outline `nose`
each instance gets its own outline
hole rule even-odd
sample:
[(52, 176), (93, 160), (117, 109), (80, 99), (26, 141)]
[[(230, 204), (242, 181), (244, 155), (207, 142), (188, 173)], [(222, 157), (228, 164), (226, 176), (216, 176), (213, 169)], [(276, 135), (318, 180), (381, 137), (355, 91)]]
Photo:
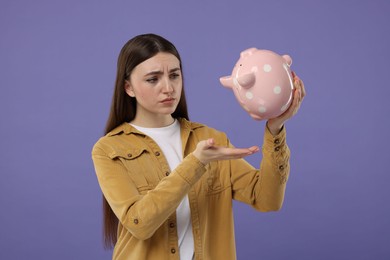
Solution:
[(165, 93), (171, 93), (175, 90), (174, 89), (172, 85), (172, 81), (171, 83), (169, 77), (165, 79), (163, 83), (162, 90)]

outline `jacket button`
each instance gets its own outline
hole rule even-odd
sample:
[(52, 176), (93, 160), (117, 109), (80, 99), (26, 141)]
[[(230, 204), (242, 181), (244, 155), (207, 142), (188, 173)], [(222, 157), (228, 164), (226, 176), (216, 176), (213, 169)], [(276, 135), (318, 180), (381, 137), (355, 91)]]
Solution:
[(275, 147), (275, 150), (276, 152), (280, 150), (280, 147)]
[(155, 152), (155, 155), (158, 156), (160, 155), (160, 152), (156, 151), (158, 152)]
[(171, 253), (173, 254), (177, 253), (176, 252), (175, 248), (171, 248)]
[(280, 140), (279, 139), (275, 139), (274, 142), (275, 144), (279, 144), (280, 142)]
[(132, 154), (130, 153), (126, 155), (130, 158), (132, 157)]
[(176, 227), (175, 226), (175, 224), (174, 223), (170, 223), (169, 227), (170, 226), (172, 228)]
[(138, 219), (134, 219), (133, 223), (134, 221), (134, 224), (138, 224), (139, 223)]

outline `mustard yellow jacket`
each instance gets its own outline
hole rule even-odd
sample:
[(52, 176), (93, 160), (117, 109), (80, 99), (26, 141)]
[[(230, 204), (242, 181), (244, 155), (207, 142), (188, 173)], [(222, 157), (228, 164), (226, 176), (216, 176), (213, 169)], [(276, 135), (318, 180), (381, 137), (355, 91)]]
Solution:
[(243, 159), (212, 162), (206, 165), (201, 164), (192, 153), (199, 141), (213, 137), (217, 145), (232, 146), (225, 134), (204, 125), (179, 119), (181, 126), (181, 136), (183, 151), (183, 161), (177, 168), (171, 171), (161, 150), (151, 138), (138, 131), (127, 123), (123, 123), (98, 141), (93, 148), (92, 156), (99, 184), (104, 195), (119, 220), (118, 239), (113, 252), (113, 260), (179, 259), (175, 210), (185, 195), (189, 195), (195, 250), (195, 259), (220, 260), (236, 259), (232, 205), (233, 199), (250, 205), (259, 211), (275, 211), (281, 208), (289, 172), (289, 150), (285, 141), (285, 129), (275, 137), (266, 128), (262, 150), (263, 155), (260, 169), (256, 169)]

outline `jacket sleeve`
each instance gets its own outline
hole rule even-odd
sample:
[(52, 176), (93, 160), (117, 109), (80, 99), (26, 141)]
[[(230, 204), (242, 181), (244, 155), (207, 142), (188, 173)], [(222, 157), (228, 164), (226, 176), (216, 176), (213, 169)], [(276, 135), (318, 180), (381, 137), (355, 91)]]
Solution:
[(266, 126), (264, 137), (262, 152), (263, 156), (260, 164), (260, 168), (256, 169), (243, 159), (230, 161), (230, 174), (233, 196), (234, 199), (251, 205), (256, 209), (260, 211), (276, 211), (281, 209), (283, 203), (286, 185), (288, 179), (290, 167), (289, 163), (290, 153), (289, 149), (286, 143), (286, 131), (284, 127), (278, 135), (273, 136)]
[(135, 237), (142, 240), (150, 238), (154, 233), (168, 218), (175, 210), (185, 196), (189, 191), (192, 185), (196, 183), (205, 171), (204, 165), (192, 155), (187, 156), (179, 166), (168, 176), (162, 179), (156, 187), (143, 195), (140, 194), (126, 169), (120, 160), (111, 159), (106, 153), (103, 148), (96, 144), (93, 149), (92, 153), (92, 157), (99, 184), (105, 197), (113, 211), (123, 226)]

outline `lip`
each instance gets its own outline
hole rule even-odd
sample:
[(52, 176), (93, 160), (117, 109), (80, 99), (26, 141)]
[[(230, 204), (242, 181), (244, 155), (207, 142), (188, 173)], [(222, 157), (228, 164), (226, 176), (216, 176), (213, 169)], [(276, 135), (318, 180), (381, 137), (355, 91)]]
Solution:
[(174, 103), (175, 99), (176, 98), (167, 98), (161, 101), (160, 102), (164, 104), (169, 104)]

